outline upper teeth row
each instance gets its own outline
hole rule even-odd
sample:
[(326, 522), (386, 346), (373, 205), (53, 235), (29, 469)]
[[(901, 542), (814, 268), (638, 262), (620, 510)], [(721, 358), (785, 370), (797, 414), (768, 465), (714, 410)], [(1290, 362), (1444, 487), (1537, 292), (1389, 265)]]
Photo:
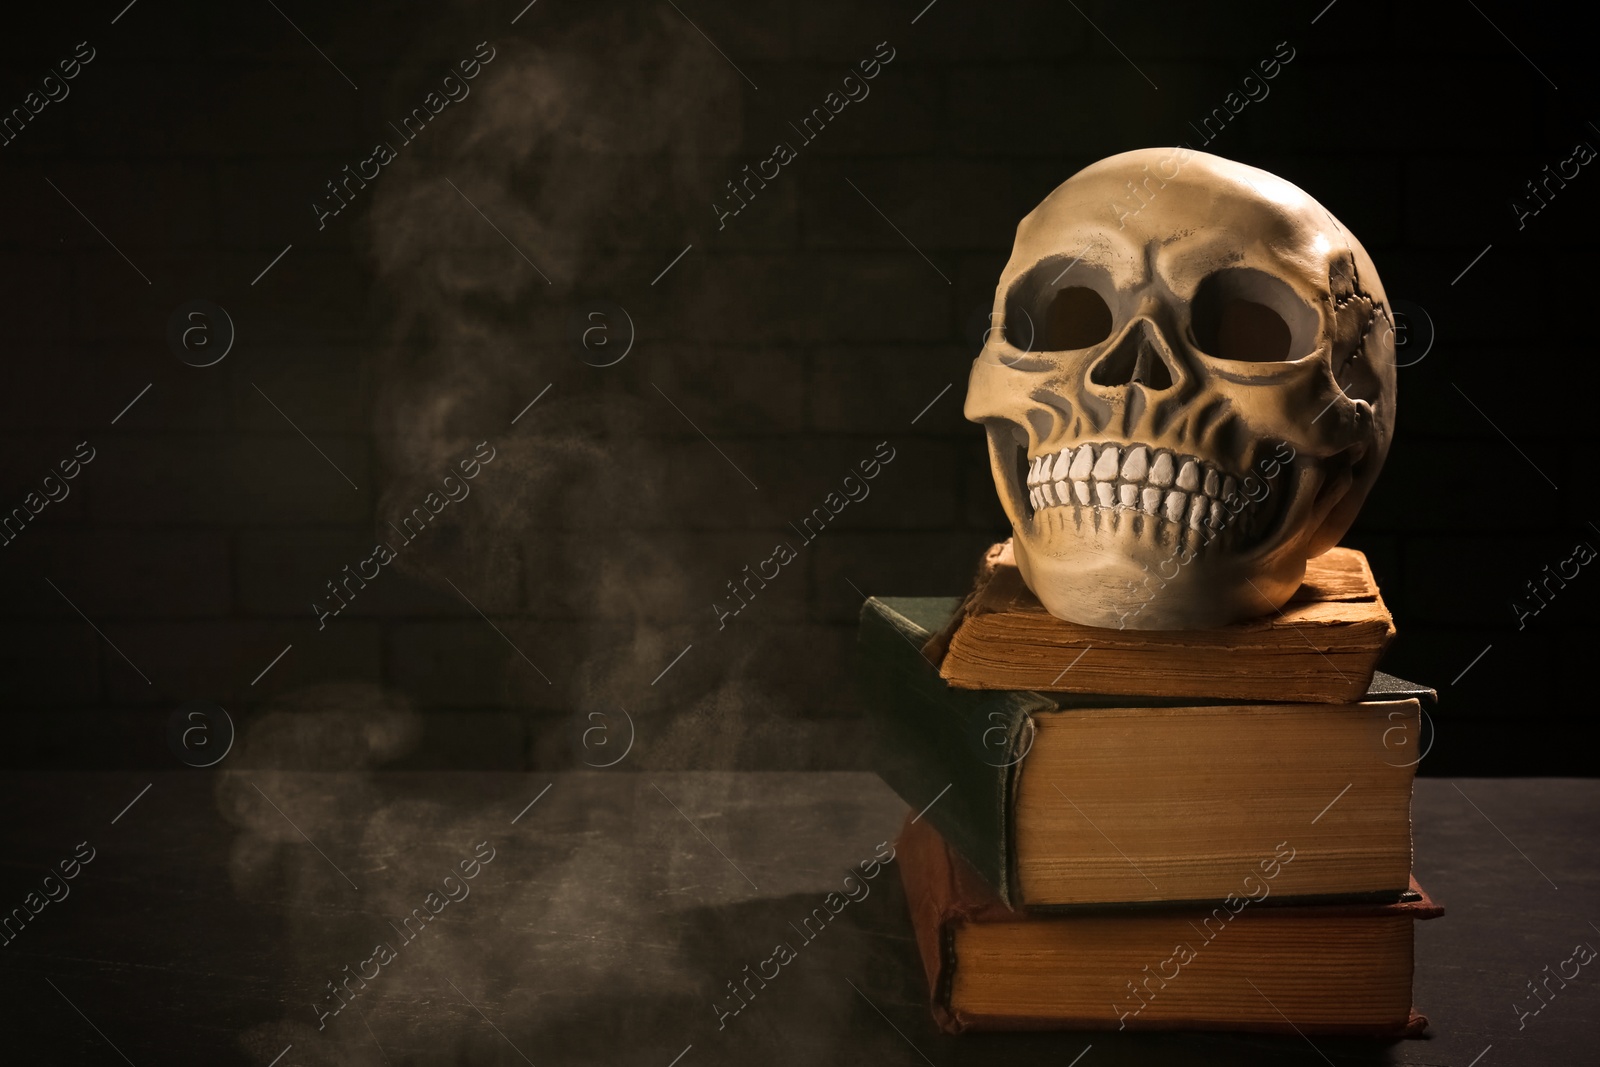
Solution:
[(1110, 444), (1086, 444), (1031, 459), (1027, 481), (1030, 500), (1036, 510), (1073, 503), (1084, 506), (1135, 509), (1198, 529), (1203, 523), (1220, 530), (1229, 514), (1220, 502), (1237, 496), (1237, 480), (1200, 459), (1140, 445), (1127, 447)]

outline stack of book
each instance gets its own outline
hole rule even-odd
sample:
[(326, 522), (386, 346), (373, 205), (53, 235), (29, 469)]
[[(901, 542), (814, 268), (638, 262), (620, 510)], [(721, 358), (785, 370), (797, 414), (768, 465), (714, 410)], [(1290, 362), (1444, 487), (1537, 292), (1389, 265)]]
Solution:
[(1005, 542), (990, 551), (967, 598), (871, 598), (861, 612), (860, 679), (876, 737), (876, 770), (911, 807), (897, 852), (936, 1022), (945, 1030), (1034, 1028), (1195, 1028), (1363, 1035), (1414, 1035), (1427, 1024), (1412, 1005), (1413, 922), (1442, 913), (1412, 880), (1410, 804), (1423, 709), (1436, 694), (1375, 670), (1395, 630), (1363, 555), (1340, 548), (1312, 561), (1298, 595), (1275, 615), (1206, 631), (1123, 631), (1075, 625), (1050, 616), (1024, 586)]

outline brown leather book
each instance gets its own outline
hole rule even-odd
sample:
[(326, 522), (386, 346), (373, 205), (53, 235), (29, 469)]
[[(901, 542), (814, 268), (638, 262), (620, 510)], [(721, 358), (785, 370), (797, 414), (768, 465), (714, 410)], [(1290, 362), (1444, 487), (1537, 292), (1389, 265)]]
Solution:
[(925, 650), (949, 685), (967, 689), (1000, 689), (1254, 701), (1354, 703), (1362, 697), (1396, 629), (1362, 552), (1338, 547), (1308, 562), (1304, 584), (1283, 609), (1251, 620), (1205, 630), (1169, 631), (1088, 627), (1050, 616), (1023, 581), (1007, 541), (996, 545), (985, 558), (973, 588), (951, 626), (931, 639)]
[(1254, 895), (1289, 842), (1240, 875), (1240, 893), (1215, 907), (1081, 909), (1043, 913), (1009, 909), (927, 823), (909, 816), (896, 848), (916, 940), (927, 973), (934, 1021), (945, 1031), (1028, 1029), (1197, 1029), (1394, 1037), (1420, 1035), (1428, 1021), (1412, 1008), (1413, 922), (1444, 913), (1413, 881), (1409, 899), (1389, 904), (1279, 904)]

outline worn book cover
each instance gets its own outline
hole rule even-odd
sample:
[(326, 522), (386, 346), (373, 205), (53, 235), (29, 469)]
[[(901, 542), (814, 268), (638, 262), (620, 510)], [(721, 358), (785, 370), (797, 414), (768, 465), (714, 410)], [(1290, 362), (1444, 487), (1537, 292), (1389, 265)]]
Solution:
[[(1282, 609), (1249, 620), (1209, 629), (1163, 631), (1084, 626), (1051, 616), (1022, 580), (1007, 541), (993, 547), (981, 565), (973, 588), (947, 631), (942, 629), (927, 651), (953, 687), (1186, 697), (1245, 701), (1350, 702), (1361, 698), (1396, 630), (1363, 553), (1339, 547), (1309, 561), (1302, 586)], [(1139, 590), (1129, 589), (1129, 606), (1139, 604)]]
[(1428, 1023), (1412, 1006), (1413, 923), (1444, 912), (1415, 885), (1405, 902), (1305, 905), (1276, 903), (1258, 895), (1295, 847), (1284, 841), (1239, 875), (1240, 893), (1223, 904), (1159, 909), (1087, 909), (1043, 914), (1011, 910), (927, 823), (911, 814), (896, 846), (918, 950), (926, 971), (933, 1017), (945, 1032), (1017, 1029), (1216, 1029), (1313, 1034), (1396, 1037), (1420, 1034)]

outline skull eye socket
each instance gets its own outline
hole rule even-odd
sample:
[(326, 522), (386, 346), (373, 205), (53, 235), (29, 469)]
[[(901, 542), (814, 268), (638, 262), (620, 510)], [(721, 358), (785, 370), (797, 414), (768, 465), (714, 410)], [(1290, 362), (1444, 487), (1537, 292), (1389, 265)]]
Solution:
[(1216, 358), (1240, 362), (1280, 362), (1298, 359), (1312, 351), (1317, 316), (1284, 282), (1258, 270), (1237, 268), (1214, 273), (1202, 281), (1191, 302), (1191, 327), (1194, 342), (1201, 351)]
[(1055, 293), (1046, 310), (1041, 335), (1042, 346), (1048, 351), (1061, 351), (1087, 348), (1102, 342), (1111, 334), (1112, 314), (1104, 299), (1095, 290), (1085, 287), (1075, 286), (1061, 289)]
[(1037, 264), (1013, 284), (1006, 298), (1007, 339), (1014, 345), (1038, 352), (1060, 352), (1087, 348), (1104, 341), (1112, 335), (1114, 316), (1105, 296), (1116, 292), (1104, 268), (1076, 257), (1052, 256)]

